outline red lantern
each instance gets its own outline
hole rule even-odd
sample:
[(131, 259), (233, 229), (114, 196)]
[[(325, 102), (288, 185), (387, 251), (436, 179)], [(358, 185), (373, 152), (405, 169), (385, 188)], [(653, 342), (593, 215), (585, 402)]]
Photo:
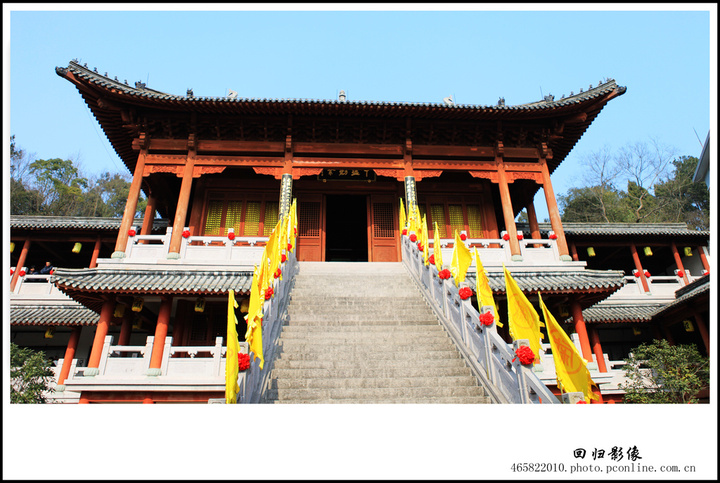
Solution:
[(272, 287), (268, 287), (266, 290), (265, 295), (265, 299), (268, 300), (273, 296), (274, 292)]
[(638, 278), (640, 277), (640, 272), (638, 271), (634, 271), (634, 275), (637, 279)]
[(650, 278), (651, 276), (650, 272), (646, 270), (645, 270), (644, 274), (646, 278)]
[(417, 241), (417, 237), (415, 233), (412, 233), (409, 237), (410, 241), (414, 243)]
[(586, 404), (588, 403), (584, 400), (579, 400), (575, 403), (578, 404)]
[(492, 312), (486, 312), (482, 314), (481, 314), (479, 318), (480, 321), (483, 325), (488, 326), (492, 325), (494, 321), (494, 316)]
[(190, 236), (190, 231), (188, 230), (184, 230), (182, 233), (182, 237), (185, 238), (189, 238)]
[(229, 240), (234, 240), (235, 238), (235, 233), (233, 232), (229, 232), (227, 236)]
[(128, 232), (128, 236), (133, 237), (136, 235), (136, 231), (134, 229), (130, 229)]
[(461, 233), (460, 235), (460, 239), (463, 241), (465, 241), (467, 239), (467, 235), (465, 233)]
[(438, 274), (439, 278), (444, 279), (449, 279), (451, 276), (451, 274), (450, 270), (446, 269), (442, 269)]
[(284, 254), (282, 254), (281, 257), (281, 263), (284, 263), (287, 259), (286, 255)]
[(469, 298), (473, 295), (473, 292), (471, 288), (467, 287), (463, 287), (459, 289), (459, 295), (462, 300), (465, 300)]
[(407, 228), (404, 228), (402, 231), (402, 235), (407, 235)]
[(517, 235), (517, 239), (519, 240), (523, 240), (524, 236), (520, 231)]
[(52, 268), (50, 272), (49, 272), (51, 275), (54, 274), (55, 269), (53, 267), (53, 270)]
[(417, 247), (419, 251), (424, 251), (424, 248), (422, 244), (418, 242)]
[(281, 269), (279, 268), (275, 271), (274, 276), (274, 278), (279, 278), (281, 274)]
[(503, 234), (502, 238), (504, 239), (502, 240), (508, 241), (510, 237), (508, 233), (504, 233), (506, 234)]
[(532, 364), (535, 359), (535, 354), (529, 346), (521, 346), (515, 351), (516, 355), (519, 360), (521, 364), (525, 365)]
[(24, 277), (26, 275), (26, 271), (24, 270), (20, 270), (19, 275), (19, 276)]
[(557, 239), (557, 235), (555, 233), (551, 233), (548, 238), (553, 240)]
[(11, 277), (14, 273), (14, 271), (11, 267), (10, 272)]
[(434, 254), (433, 254), (428, 257), (428, 261), (429, 263), (434, 265), (435, 263)]
[(292, 244), (290, 243), (288, 243), (287, 248), (288, 251), (291, 251), (292, 249)]

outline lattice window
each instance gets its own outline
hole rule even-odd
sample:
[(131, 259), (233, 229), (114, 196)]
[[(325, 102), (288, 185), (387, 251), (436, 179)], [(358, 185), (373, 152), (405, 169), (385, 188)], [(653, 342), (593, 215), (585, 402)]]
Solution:
[(233, 228), (236, 235), (240, 235), (241, 231), (242, 211), (242, 201), (230, 201), (227, 208), (225, 222), (225, 229)]
[(434, 230), (434, 223), (437, 223), (438, 230), (439, 234), (439, 238), (447, 238), (446, 230), (445, 209), (444, 204), (433, 204), (430, 206), (431, 214), (431, 220), (428, 220), (428, 230)]
[(393, 203), (373, 203), (374, 237), (377, 238), (390, 238), (394, 237), (393, 208)]
[(482, 227), (482, 219), (480, 207), (476, 205), (467, 205), (468, 225), (468, 236), (471, 238), (482, 238), (484, 235)]
[(204, 230), (204, 235), (220, 235), (221, 220), (222, 216), (223, 202), (219, 200), (211, 200), (209, 203), (209, 207)]
[(449, 214), (451, 231), (450, 236), (454, 236), (455, 230), (459, 233), (465, 229), (464, 219), (462, 205), (449, 205)]
[(298, 236), (316, 237), (320, 235), (320, 223), (321, 207), (320, 202), (299, 202), (297, 211), (298, 213)]
[(259, 230), (261, 203), (260, 201), (248, 201), (246, 208), (243, 236), (259, 236)]
[(263, 236), (269, 236), (276, 225), (278, 221), (279, 215), (279, 202), (273, 202), (269, 201), (265, 203), (264, 222), (263, 228), (264, 234)]

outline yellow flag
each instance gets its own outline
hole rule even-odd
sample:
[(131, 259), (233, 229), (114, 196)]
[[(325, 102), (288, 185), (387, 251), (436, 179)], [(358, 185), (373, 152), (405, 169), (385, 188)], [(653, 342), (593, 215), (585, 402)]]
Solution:
[(440, 270), (442, 270), (443, 263), (442, 256), (440, 241), (439, 232), (437, 222), (434, 222), (434, 244), (433, 253), (436, 267)]
[(399, 213), (399, 217), (400, 229), (401, 233), (403, 229), (406, 228), (407, 221), (406, 218), (406, 213), (402, 198), (400, 198)]
[(226, 380), (225, 395), (227, 404), (236, 404), (237, 395), (240, 390), (238, 383), (239, 365), (238, 359), (239, 345), (237, 330), (237, 320), (234, 309), (238, 307), (234, 294), (234, 290), (230, 289), (228, 295), (228, 310), (227, 333), (226, 368)]
[(535, 359), (534, 364), (540, 362), (540, 355), (541, 345), (540, 340), (544, 337), (540, 330), (544, 324), (540, 321), (539, 316), (534, 308), (512, 277), (509, 270), (503, 265), (505, 280), (508, 311), (509, 333), (513, 340), (524, 339), (529, 340), (530, 347), (535, 355)]
[(292, 248), (287, 251), (294, 252), (296, 242), (297, 222), (297, 199), (295, 198), (292, 203), (289, 212), (289, 217), (287, 229), (288, 231), (288, 243)]
[(476, 291), (478, 295), (478, 303), (480, 307), (485, 306), (490, 306), (494, 307), (495, 311), (494, 317), (496, 325), (503, 327), (503, 323), (500, 323), (499, 314), (492, 292), (486, 272), (482, 264), (476, 247), (474, 249), (474, 255), (476, 263), (476, 268), (477, 272), (476, 277)]
[(408, 218), (407, 222), (408, 236), (413, 232), (417, 233), (417, 228), (418, 230), (417, 224), (415, 207), (411, 203), (408, 207)]
[(583, 392), (586, 402), (600, 399), (592, 390), (592, 386), (597, 386), (592, 380), (586, 362), (582, 357), (574, 344), (549, 311), (542, 299), (540, 293), (538, 293), (540, 303), (548, 333), (549, 340), (552, 350), (556, 373), (558, 388), (565, 392)]
[(460, 282), (464, 281), (468, 269), (472, 262), (472, 257), (469, 250), (459, 236), (457, 230), (455, 230), (455, 238), (450, 271), (455, 281), (455, 285), (458, 286)]
[(260, 283), (260, 268), (256, 266), (254, 272), (252, 281), (248, 312), (245, 318), (247, 323), (247, 328), (245, 338), (249, 347), (249, 352), (254, 353), (254, 360), (260, 357), (260, 362), (259, 366), (261, 370), (264, 364), (262, 334), (262, 323), (264, 303), (264, 298), (261, 294)]
[(423, 257), (424, 265), (427, 266), (429, 265), (428, 257), (429, 259), (429, 252), (428, 243), (429, 245), (428, 234), (426, 216), (423, 216), (423, 225), (421, 243), (423, 247)]

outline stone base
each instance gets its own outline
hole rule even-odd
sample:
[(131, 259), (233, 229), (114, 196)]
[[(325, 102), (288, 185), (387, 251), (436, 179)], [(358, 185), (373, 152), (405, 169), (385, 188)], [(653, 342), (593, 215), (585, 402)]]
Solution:
[(523, 259), (522, 255), (512, 255), (511, 258), (512, 261), (523, 261)]
[(560, 255), (560, 260), (563, 261), (573, 261), (572, 257), (569, 255)]
[(180, 258), (180, 254), (178, 253), (168, 253), (167, 257), (165, 258), (170, 259), (171, 259), (175, 260)]
[(162, 374), (162, 370), (159, 368), (149, 368), (146, 373), (147, 376), (159, 376)]
[(116, 251), (112, 253), (111, 258), (115, 259), (118, 258), (125, 258), (125, 253), (120, 251)]
[(99, 369), (97, 368), (87, 368), (83, 373), (85, 377), (91, 377), (95, 376), (99, 374)]

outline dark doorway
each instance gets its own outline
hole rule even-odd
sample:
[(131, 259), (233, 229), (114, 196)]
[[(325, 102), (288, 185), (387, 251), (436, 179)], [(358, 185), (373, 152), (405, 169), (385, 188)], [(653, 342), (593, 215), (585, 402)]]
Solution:
[(325, 261), (368, 261), (367, 204), (367, 195), (326, 195), (326, 224)]

